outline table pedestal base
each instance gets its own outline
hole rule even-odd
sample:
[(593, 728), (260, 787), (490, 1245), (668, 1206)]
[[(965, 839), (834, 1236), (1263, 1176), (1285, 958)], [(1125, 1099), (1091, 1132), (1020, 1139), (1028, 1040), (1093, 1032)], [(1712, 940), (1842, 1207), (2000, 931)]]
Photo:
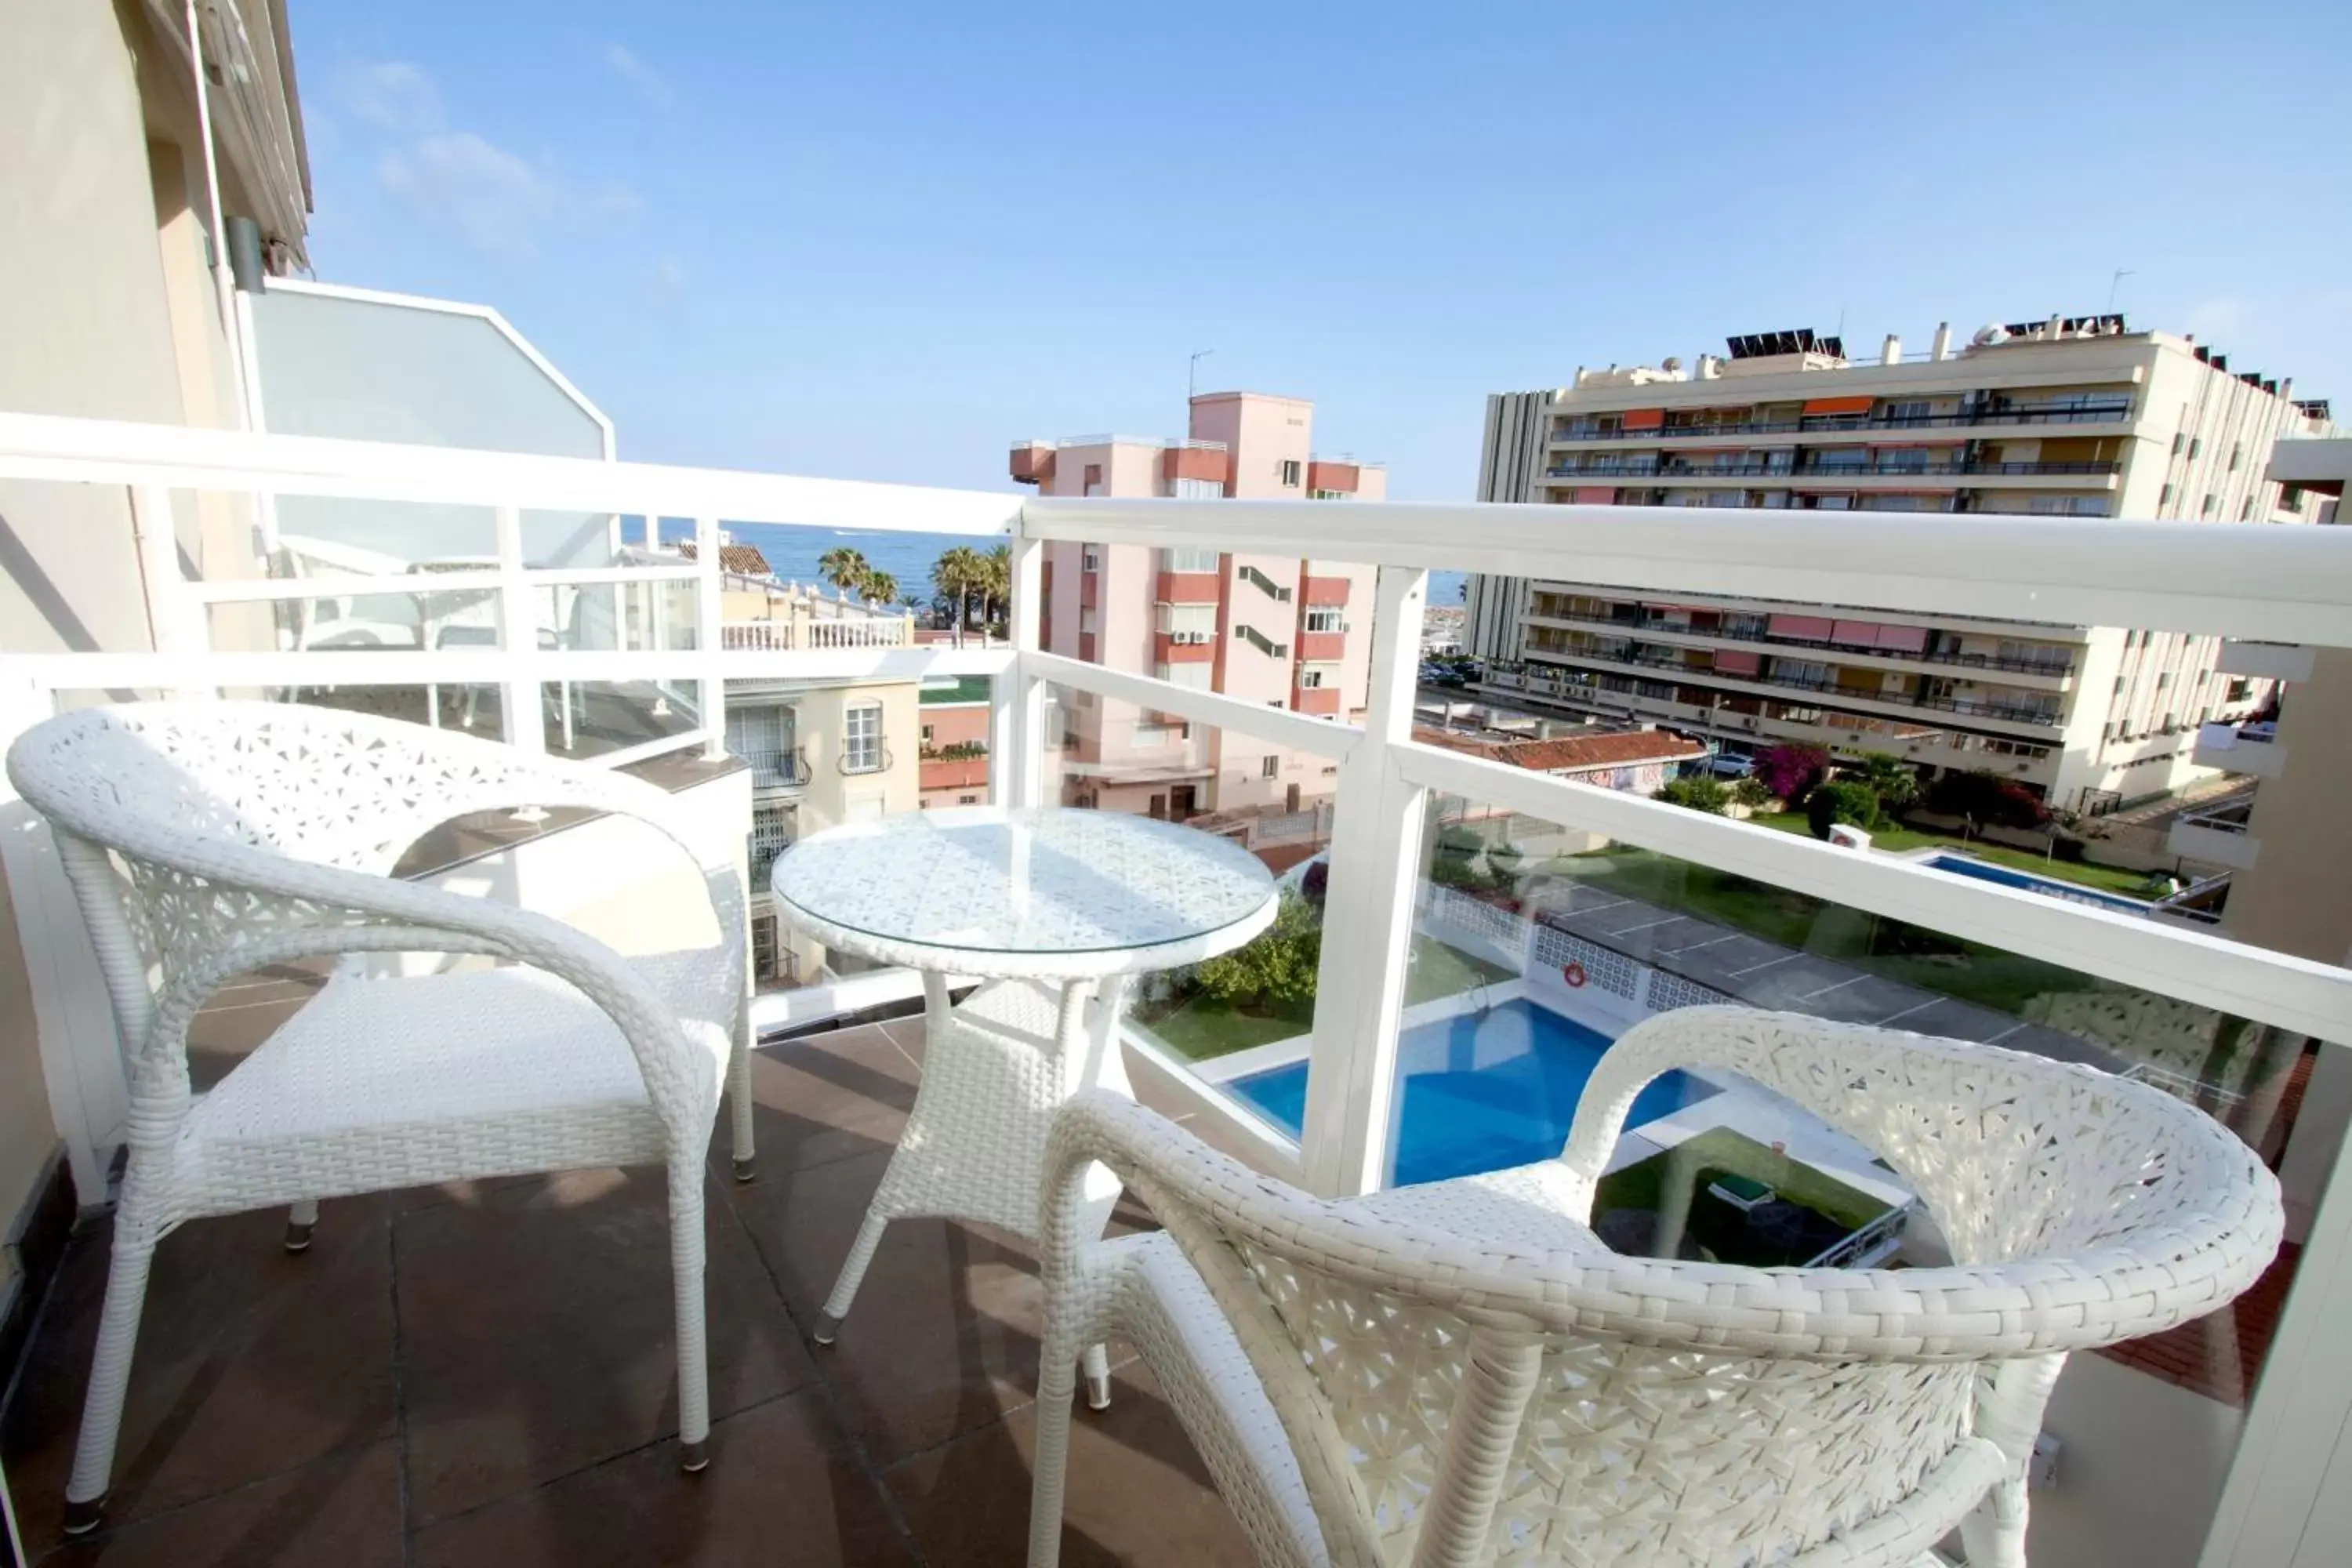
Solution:
[[(957, 1006), (950, 1006), (944, 975), (925, 973), (928, 1037), (918, 1096), (890, 1162), (815, 1329), (817, 1342), (832, 1343), (891, 1219), (937, 1217), (993, 1225), (1033, 1242), (1037, 1229), (1043, 1154), (1054, 1118), (1062, 1105), (1082, 1089), (1098, 1087), (1129, 1094), (1116, 1027), (1127, 984), (1124, 976), (1063, 983), (1017, 980), (989, 981)], [(1122, 1185), (1108, 1168), (1097, 1163), (1087, 1173), (1083, 1226), (1098, 1235), (1117, 1203)], [(1108, 1403), (1108, 1373), (1100, 1345), (1086, 1352), (1087, 1402), (1097, 1409)]]

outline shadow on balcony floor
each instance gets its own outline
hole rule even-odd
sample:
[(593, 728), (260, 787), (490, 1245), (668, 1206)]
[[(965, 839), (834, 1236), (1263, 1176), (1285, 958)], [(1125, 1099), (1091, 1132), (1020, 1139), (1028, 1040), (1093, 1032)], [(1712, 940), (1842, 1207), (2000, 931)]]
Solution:
[[(894, 1225), (836, 1346), (814, 1347), (803, 1331), (849, 1243), (912, 1097), (922, 1055), (921, 1021), (913, 1018), (768, 1048), (756, 1063), (761, 1177), (744, 1187), (727, 1180), (722, 1128), (708, 1187), (713, 1459), (698, 1479), (677, 1471), (666, 1200), (658, 1170), (599, 1170), (329, 1202), (311, 1253), (288, 1257), (276, 1212), (193, 1222), (165, 1239), (155, 1264), (106, 1532), (61, 1545), (58, 1513), (107, 1270), (107, 1226), (76, 1235), (0, 1420), (0, 1447), (34, 1563), (393, 1565), (1010, 1563), (1024, 1552), (1039, 1301), (1026, 1247), (980, 1228), (924, 1220)], [(1245, 1563), (1246, 1545), (1148, 1373), (1118, 1348), (1113, 1407), (1079, 1415), (1073, 1447), (1067, 1563)], [(215, 1043), (228, 1057), (268, 1032), (273, 1010), (256, 1003), (247, 1037)]]

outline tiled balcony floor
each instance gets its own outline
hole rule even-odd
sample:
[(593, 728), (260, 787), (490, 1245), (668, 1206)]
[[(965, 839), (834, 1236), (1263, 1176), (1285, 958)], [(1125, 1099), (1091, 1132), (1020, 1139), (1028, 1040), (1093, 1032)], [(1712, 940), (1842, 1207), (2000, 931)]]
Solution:
[[(882, 1171), (919, 1073), (921, 1023), (912, 1018), (767, 1049), (758, 1062), (760, 1179), (740, 1187), (726, 1177), (723, 1122), (708, 1185), (712, 1464), (699, 1478), (677, 1472), (665, 1195), (658, 1170), (611, 1169), (327, 1203), (311, 1252), (288, 1257), (277, 1212), (190, 1223), (164, 1240), (154, 1268), (106, 1531), (61, 1544), (58, 1519), (108, 1264), (103, 1224), (76, 1235), (0, 1420), (0, 1448), (34, 1563), (47, 1565), (460, 1565), (1018, 1563), (1025, 1546), (1039, 1299), (1031, 1255), (1009, 1237), (934, 1220), (894, 1225), (835, 1347), (815, 1347), (805, 1335)], [(1245, 1563), (1244, 1542), (1143, 1367), (1126, 1359), (1108, 1413), (1078, 1412), (1065, 1559), (1070, 1563)]]

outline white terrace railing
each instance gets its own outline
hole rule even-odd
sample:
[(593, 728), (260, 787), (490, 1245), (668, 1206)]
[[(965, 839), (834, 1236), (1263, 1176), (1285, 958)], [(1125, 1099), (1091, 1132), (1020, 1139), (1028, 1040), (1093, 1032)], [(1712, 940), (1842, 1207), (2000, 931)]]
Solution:
[[(1070, 500), (0, 415), (0, 478), (127, 489), (138, 524), (155, 652), (0, 656), (22, 719), (106, 691), (290, 690), (337, 684), (499, 688), (507, 714), (539, 714), (545, 688), (626, 681), (693, 694), (689, 725), (600, 763), (684, 745), (720, 751), (729, 679), (992, 676), (990, 792), (1012, 805), (1059, 800), (1061, 778), (1048, 779), (1048, 687), (1091, 694), (1317, 757), (1336, 767), (1337, 789), (1302, 1138), (1293, 1147), (1213, 1087), (1162, 1061), (1200, 1110), (1326, 1194), (1367, 1191), (1384, 1181), (1396, 1122), (1398, 1043), (1432, 795), (1457, 796), (2334, 1044), (2352, 1043), (2352, 972), (2233, 942), (2214, 932), (2082, 906), (1414, 743), (1410, 735), (1427, 571), (1440, 567), (1612, 585), (1639, 593), (1717, 595), (2339, 646), (2352, 644), (2352, 531), (2044, 518), (1454, 504)], [(493, 646), (294, 650), (216, 646), (210, 609), (417, 590), (385, 574), (266, 576), (264, 555), (205, 582), (186, 581), (172, 536), (175, 490), (253, 498), (262, 523), (285, 498), (321, 497), (486, 509), (496, 518), (494, 560), (435, 571), (428, 591), (494, 595), (507, 628), (534, 626), (539, 594), (668, 580), (692, 584), (692, 609), (662, 647), (615, 649), (509, 634)], [(1042, 652), (1037, 643), (1043, 552), (1052, 541), (1187, 548), (1378, 566), (1367, 709), (1360, 727)], [(746, 647), (721, 626), (718, 531), (723, 521), (1012, 537), (1011, 648)], [(2352, 1340), (2326, 1330), (2352, 1313), (2352, 1161), (2336, 1160), (2319, 1196), (2294, 1293), (2215, 1521), (2207, 1563), (2290, 1563), (2276, 1520), (2312, 1518), (2326, 1472), (2322, 1457), (2352, 1405)], [(685, 566), (535, 567), (524, 555), (522, 517), (548, 510), (618, 518), (693, 518), (700, 559)], [(18, 915), (38, 992), (46, 945), (79, 940), (62, 921), (37, 926)], [(544, 746), (542, 728), (522, 724), (513, 742)]]

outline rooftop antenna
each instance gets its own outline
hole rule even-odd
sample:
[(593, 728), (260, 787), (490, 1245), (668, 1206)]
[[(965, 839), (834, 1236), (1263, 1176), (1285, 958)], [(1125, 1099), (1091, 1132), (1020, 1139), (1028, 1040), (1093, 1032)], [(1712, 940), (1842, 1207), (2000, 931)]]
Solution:
[(1188, 403), (1192, 396), (1197, 395), (1197, 367), (1200, 360), (1214, 353), (1213, 348), (1195, 352), (1190, 355), (1188, 366)]
[(2113, 312), (2121, 280), (2126, 277), (2136, 275), (2135, 269), (2118, 268), (2112, 274), (2110, 292), (2107, 302), (2107, 313)]

